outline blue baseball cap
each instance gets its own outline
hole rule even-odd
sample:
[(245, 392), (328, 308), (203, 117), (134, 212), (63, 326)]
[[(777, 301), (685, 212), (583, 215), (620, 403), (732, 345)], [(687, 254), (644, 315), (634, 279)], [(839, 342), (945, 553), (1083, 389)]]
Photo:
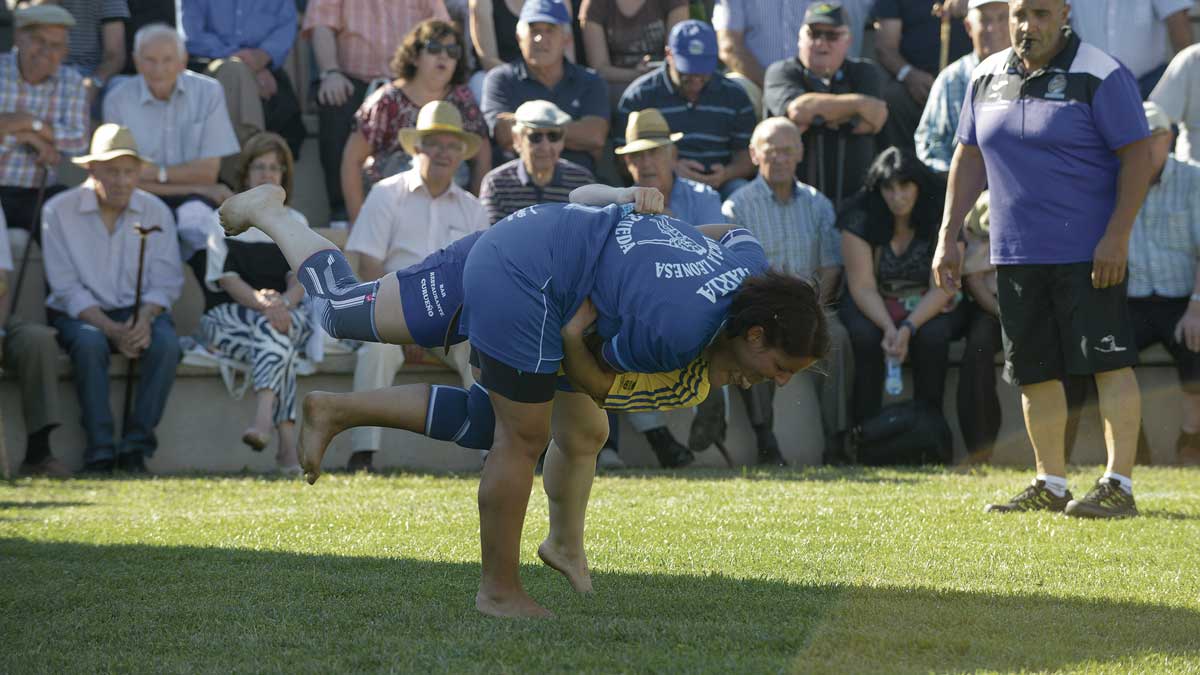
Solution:
[(668, 42), (676, 69), (682, 73), (692, 75), (708, 75), (715, 71), (718, 63), (718, 47), (716, 33), (710, 24), (696, 20), (686, 20), (678, 23), (671, 31)]
[(570, 16), (563, 0), (526, 0), (521, 10), (518, 21), (527, 24), (541, 23), (560, 24), (571, 24)]

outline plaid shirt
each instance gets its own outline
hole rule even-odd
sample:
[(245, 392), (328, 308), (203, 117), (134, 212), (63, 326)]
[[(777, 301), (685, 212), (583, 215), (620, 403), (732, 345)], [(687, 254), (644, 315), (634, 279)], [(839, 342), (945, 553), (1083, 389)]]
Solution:
[(835, 215), (833, 206), (829, 199), (811, 186), (795, 181), (791, 201), (782, 204), (760, 174), (723, 203), (722, 211), (728, 221), (751, 229), (762, 246), (769, 264), (780, 271), (804, 277), (812, 276), (821, 268), (841, 266), (840, 235), (835, 228)]
[(302, 28), (304, 39), (311, 39), (311, 30), (317, 26), (326, 26), (335, 32), (340, 69), (349, 76), (366, 81), (379, 77), (391, 77), (389, 63), (404, 37), (421, 21), (432, 18), (451, 21), (443, 0), (313, 0), (308, 7)]
[[(53, 126), (57, 151), (66, 155), (78, 155), (87, 149), (89, 120), (85, 90), (80, 75), (71, 67), (61, 65), (56, 74), (37, 85), (27, 83), (21, 77), (17, 61), (17, 49), (0, 55), (0, 113), (27, 112)], [(36, 187), (36, 153), (26, 146), (18, 143), (13, 135), (5, 135), (0, 140), (0, 185), (12, 187)], [(47, 184), (55, 183), (55, 173), (52, 167), (47, 168)]]
[(962, 107), (970, 81), (971, 73), (979, 63), (978, 55), (972, 52), (956, 61), (939, 73), (931, 88), (927, 103), (914, 135), (917, 155), (929, 168), (939, 172), (948, 172), (957, 142), (956, 133)]
[(1186, 298), (1193, 292), (1197, 261), (1200, 256), (1200, 165), (1172, 157), (1168, 159), (1158, 183), (1152, 185), (1133, 225), (1129, 249), (1129, 272), (1128, 293), (1129, 297), (1145, 297), (1153, 294), (1165, 297)]

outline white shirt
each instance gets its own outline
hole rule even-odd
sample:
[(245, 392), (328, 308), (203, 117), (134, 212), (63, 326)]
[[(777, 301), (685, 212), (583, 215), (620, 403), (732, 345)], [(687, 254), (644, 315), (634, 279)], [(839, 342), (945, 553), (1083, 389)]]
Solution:
[(1174, 123), (1181, 124), (1182, 128), (1176, 151), (1176, 156), (1200, 163), (1200, 44), (1190, 46), (1179, 52), (1169, 64), (1165, 73), (1148, 99), (1159, 105)]
[(1073, 29), (1083, 41), (1092, 44), (1122, 62), (1138, 79), (1163, 63), (1172, 55), (1165, 23), (1166, 18), (1180, 11), (1188, 11), (1193, 4), (1193, 0), (1071, 0), (1070, 20)]

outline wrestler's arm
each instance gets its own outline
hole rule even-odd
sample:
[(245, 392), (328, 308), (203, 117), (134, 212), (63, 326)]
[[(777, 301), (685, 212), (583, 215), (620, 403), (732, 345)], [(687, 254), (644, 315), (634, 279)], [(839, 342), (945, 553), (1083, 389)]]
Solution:
[(568, 379), (574, 388), (587, 394), (596, 400), (603, 400), (609, 393), (615, 381), (615, 374), (604, 370), (589, 348), (584, 334), (587, 327), (593, 323), (597, 315), (594, 306), (589, 299), (585, 299), (580, 308), (562, 329), (564, 355), (563, 368)]
[(601, 184), (590, 184), (574, 189), (569, 196), (571, 203), (593, 206), (607, 206), (611, 204), (622, 204), (633, 203), (635, 211), (639, 213), (662, 213), (664, 209), (664, 198), (661, 192), (656, 188), (638, 187), (619, 188)]
[(719, 241), (727, 232), (741, 226), (734, 224), (710, 224), (706, 225), (699, 225), (695, 228), (700, 231), (704, 236), (715, 241)]

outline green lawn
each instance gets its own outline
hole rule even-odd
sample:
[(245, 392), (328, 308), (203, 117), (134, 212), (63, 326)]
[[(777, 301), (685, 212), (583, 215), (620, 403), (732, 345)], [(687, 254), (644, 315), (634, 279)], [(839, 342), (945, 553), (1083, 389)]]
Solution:
[[(576, 596), (560, 576), (536, 562), (535, 550), (546, 530), (546, 499), (536, 483), (526, 527), (523, 576), (531, 594), (559, 616), (546, 622), (485, 619), (472, 609), (478, 574), (477, 476), (325, 476), (315, 485), (250, 477), (35, 481), (0, 484), (0, 673), (108, 671), (465, 672), (937, 672), (982, 671), (1200, 672), (1200, 470), (1139, 469), (1136, 486), (1143, 518), (1116, 522), (1077, 521), (1050, 514), (986, 516), (981, 506), (1019, 491), (1029, 472), (997, 469), (969, 477), (935, 471), (822, 470), (618, 474), (597, 479), (589, 519), (589, 551), (597, 592)], [(1099, 469), (1074, 468), (1071, 488), (1082, 494)]]

